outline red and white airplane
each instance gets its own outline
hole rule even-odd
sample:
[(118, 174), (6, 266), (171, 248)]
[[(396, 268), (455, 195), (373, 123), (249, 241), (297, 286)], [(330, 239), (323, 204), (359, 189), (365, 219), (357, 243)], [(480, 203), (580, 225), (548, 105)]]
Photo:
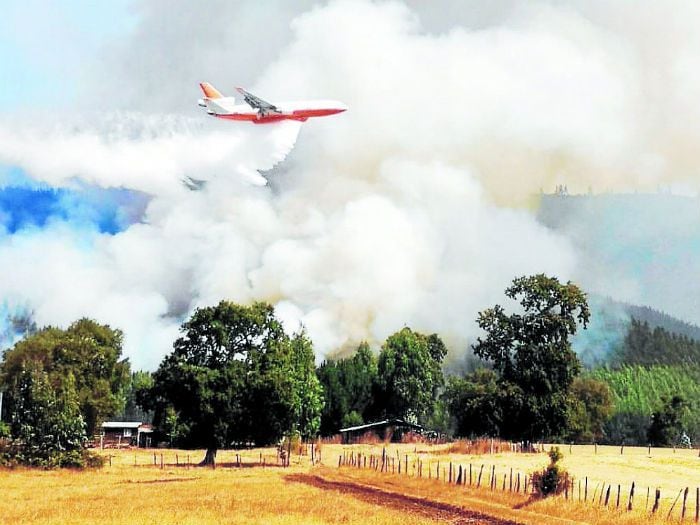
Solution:
[(332, 115), (346, 111), (348, 107), (339, 101), (321, 100), (282, 102), (274, 105), (261, 99), (239, 87), (235, 88), (243, 97), (245, 104), (237, 104), (234, 97), (225, 97), (209, 83), (203, 82), (200, 86), (205, 96), (198, 100), (198, 105), (206, 109), (208, 114), (223, 119), (239, 121), (248, 121), (257, 124), (271, 123), (289, 120), (304, 122), (309, 118)]

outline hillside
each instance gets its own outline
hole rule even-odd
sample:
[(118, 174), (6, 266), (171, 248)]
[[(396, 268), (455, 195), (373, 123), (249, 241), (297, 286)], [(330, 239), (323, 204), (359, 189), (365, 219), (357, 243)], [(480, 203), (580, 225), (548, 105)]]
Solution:
[(617, 366), (625, 364), (630, 365), (667, 365), (700, 364), (700, 327), (648, 307), (624, 303), (600, 296), (592, 295), (589, 299), (592, 311), (592, 318), (589, 329), (578, 333), (573, 343), (575, 349), (585, 364), (590, 367), (606, 364)]

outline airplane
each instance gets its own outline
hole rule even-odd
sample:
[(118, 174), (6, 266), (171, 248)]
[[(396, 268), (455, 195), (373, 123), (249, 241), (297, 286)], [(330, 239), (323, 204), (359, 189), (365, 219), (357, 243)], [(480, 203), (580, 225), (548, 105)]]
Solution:
[(239, 87), (235, 88), (243, 97), (245, 104), (237, 104), (234, 97), (224, 96), (208, 82), (201, 82), (200, 86), (204, 94), (203, 98), (198, 100), (198, 105), (206, 110), (208, 114), (222, 119), (238, 121), (248, 121), (257, 124), (273, 123), (288, 120), (303, 122), (310, 118), (332, 115), (346, 111), (348, 107), (341, 102), (329, 100), (320, 100), (285, 102), (274, 104), (267, 102)]

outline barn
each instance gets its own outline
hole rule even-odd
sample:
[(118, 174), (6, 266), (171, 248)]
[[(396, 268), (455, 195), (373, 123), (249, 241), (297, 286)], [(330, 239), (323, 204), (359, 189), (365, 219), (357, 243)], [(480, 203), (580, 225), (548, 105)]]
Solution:
[(129, 422), (111, 421), (102, 423), (102, 432), (100, 438), (100, 444), (101, 448), (128, 447), (128, 446), (141, 447), (150, 447), (153, 430), (151, 425), (140, 422)]
[(368, 433), (373, 434), (381, 441), (399, 442), (406, 433), (411, 432), (421, 434), (424, 432), (424, 427), (406, 421), (398, 418), (394, 418), (366, 424), (340, 429), (343, 444), (351, 444), (360, 442)]

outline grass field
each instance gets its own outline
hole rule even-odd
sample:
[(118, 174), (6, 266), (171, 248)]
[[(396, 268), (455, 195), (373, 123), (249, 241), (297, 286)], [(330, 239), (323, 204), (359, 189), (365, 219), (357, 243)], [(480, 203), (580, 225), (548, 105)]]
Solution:
[[(474, 456), (445, 453), (445, 446), (388, 445), (387, 455), (409, 456), (409, 475), (380, 474), (372, 470), (338, 466), (338, 456), (348, 452), (381, 455), (382, 445), (322, 446), (322, 465), (311, 465), (310, 457), (294, 455), (289, 468), (278, 467), (275, 449), (242, 451), (242, 468), (237, 467), (236, 451), (219, 452), (217, 469), (187, 466), (188, 454), (191, 464), (203, 458), (203, 451), (154, 451), (150, 450), (104, 451), (112, 460), (103, 469), (88, 471), (42, 471), (22, 469), (0, 471), (0, 524), (110, 524), (137, 523), (160, 524), (381, 524), (476, 523), (502, 525), (507, 523), (538, 524), (580, 523), (629, 525), (663, 521), (680, 488), (691, 487), (686, 523), (692, 522), (695, 508), (695, 487), (700, 486), (700, 461), (696, 451), (652, 449), (650, 458), (647, 449), (626, 448), (621, 456), (619, 447), (594, 447), (564, 446), (564, 465), (578, 480), (588, 476), (590, 496), (603, 481), (614, 484), (638, 483), (634, 509), (631, 513), (602, 508), (593, 504), (555, 498), (535, 502), (525, 495), (501, 491), (502, 485), (494, 492), (485, 487), (454, 486), (434, 479), (438, 461), (442, 474), (449, 463), (465, 465), (495, 465), (498, 476), (510, 471), (528, 473), (546, 464), (546, 455), (505, 453)], [(646, 486), (660, 487), (664, 500), (654, 520), (645, 509)], [(418, 458), (432, 469), (431, 479), (417, 479), (411, 465)], [(671, 519), (678, 523), (681, 506), (677, 502)], [(261, 453), (266, 467), (260, 466)]]

